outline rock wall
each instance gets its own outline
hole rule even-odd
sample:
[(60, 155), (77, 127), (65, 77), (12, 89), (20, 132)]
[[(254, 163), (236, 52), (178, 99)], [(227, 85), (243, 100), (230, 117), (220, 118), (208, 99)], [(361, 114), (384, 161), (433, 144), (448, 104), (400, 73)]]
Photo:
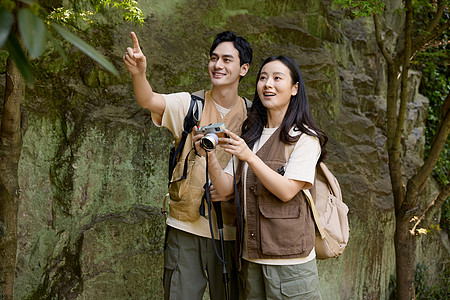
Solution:
[[(388, 299), (390, 275), (395, 274), (393, 204), (388, 173), (385, 130), (386, 82), (383, 59), (375, 44), (372, 19), (353, 19), (326, 0), (284, 1), (262, 0), (149, 0), (138, 2), (147, 17), (143, 27), (123, 23), (118, 12), (103, 10), (100, 21), (104, 23), (89, 31), (85, 38), (111, 59), (121, 73), (121, 78), (112, 77), (74, 48), (66, 61), (50, 52), (36, 62), (38, 82), (30, 88), (24, 108), (29, 116), (19, 171), (21, 192), (19, 218), (19, 248), (16, 285), (16, 299), (162, 299), (162, 280), (164, 220), (160, 210), (167, 183), (167, 158), (172, 136), (164, 129), (159, 129), (151, 123), (150, 115), (135, 104), (130, 78), (121, 61), (126, 48), (132, 45), (129, 31), (135, 31), (148, 61), (148, 77), (155, 91), (166, 93), (198, 90), (210, 87), (207, 72), (208, 51), (215, 34), (224, 30), (231, 30), (247, 38), (254, 48), (254, 62), (247, 77), (240, 84), (240, 93), (252, 99), (258, 66), (268, 55), (285, 54), (295, 58), (302, 71), (313, 112), (319, 124), (329, 136), (327, 164), (339, 180), (349, 209), (351, 235), (348, 247), (341, 258), (319, 262), (320, 287), (324, 299)], [(407, 176), (422, 162), (427, 100), (416, 93), (420, 75), (412, 72), (413, 87), (404, 144)], [(432, 278), (436, 278), (439, 258), (449, 254), (439, 244), (440, 237), (435, 234), (425, 237), (418, 245), (418, 261), (427, 264)], [(392, 12), (401, 1), (391, 1), (385, 24), (394, 30), (385, 38), (395, 47), (401, 19)], [(423, 198), (428, 198), (436, 191), (431, 184)]]

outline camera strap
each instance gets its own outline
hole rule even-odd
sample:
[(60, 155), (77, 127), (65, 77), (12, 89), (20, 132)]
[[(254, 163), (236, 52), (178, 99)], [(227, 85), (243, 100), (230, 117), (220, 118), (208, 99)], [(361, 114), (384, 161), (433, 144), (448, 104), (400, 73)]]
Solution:
[(210, 183), (208, 173), (208, 155), (206, 155), (206, 182), (204, 186), (205, 191), (202, 198), (202, 202), (199, 208), (200, 215), (205, 216), (205, 201), (207, 208), (208, 214), (208, 218), (210, 230), (213, 246), (217, 256), (221, 262), (225, 265), (228, 263), (225, 260), (224, 244), (223, 235), (223, 221), (221, 207), (221, 203), (216, 201), (213, 205), (216, 213), (218, 230), (219, 230), (219, 236), (221, 244), (222, 255), (220, 255), (217, 249), (214, 234), (212, 223), (211, 213), (212, 209), (211, 210), (212, 203), (210, 193)]

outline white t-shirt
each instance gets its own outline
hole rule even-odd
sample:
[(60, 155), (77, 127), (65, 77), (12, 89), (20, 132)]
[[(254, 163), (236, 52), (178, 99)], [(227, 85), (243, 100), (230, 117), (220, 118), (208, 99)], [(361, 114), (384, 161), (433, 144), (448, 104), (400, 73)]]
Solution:
[[(284, 176), (291, 179), (310, 183), (303, 188), (308, 189), (313, 186), (315, 175), (315, 168), (321, 153), (321, 148), (318, 138), (303, 133), (295, 145), (286, 145), (288, 153), (291, 153), (287, 162)], [(312, 260), (316, 257), (314, 247), (308, 256), (302, 258), (284, 259), (249, 259), (247, 253), (247, 226), (245, 222), (244, 231), (244, 241), (243, 258), (254, 263), (270, 265), (290, 265), (306, 263)], [(264, 128), (260, 138), (255, 144), (252, 152), (256, 153), (272, 135), (278, 128)], [(242, 179), (244, 183), (244, 218), (246, 218), (246, 180), (248, 164), (244, 162), (244, 175)], [(233, 159), (236, 168), (238, 164), (238, 159), (234, 156), (224, 170), (227, 173), (233, 175)], [(289, 135), (293, 136), (301, 134), (300, 131), (291, 130)]]
[[(183, 93), (165, 94), (163, 96), (166, 102), (166, 107), (160, 123), (158, 121), (160, 117), (156, 114), (152, 113), (152, 119), (155, 125), (159, 127), (163, 126), (169, 129), (176, 139), (179, 139), (183, 130), (184, 119), (189, 109), (191, 98), (191, 94), (184, 92)], [(209, 220), (201, 216), (196, 222), (189, 222), (181, 221), (173, 217), (168, 214), (167, 221), (167, 225), (195, 235), (204, 237), (211, 238), (210, 226), (209, 225)], [(236, 227), (224, 224), (224, 228), (223, 231), (225, 240), (235, 240), (236, 234)], [(222, 118), (231, 110), (220, 106), (214, 102)], [(217, 226), (213, 224), (214, 236), (217, 240), (219, 236)]]

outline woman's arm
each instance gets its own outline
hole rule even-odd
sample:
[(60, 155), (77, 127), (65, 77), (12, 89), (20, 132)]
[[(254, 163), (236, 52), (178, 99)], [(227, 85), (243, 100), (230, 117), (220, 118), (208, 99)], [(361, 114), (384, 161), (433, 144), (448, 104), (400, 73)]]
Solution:
[(292, 199), (295, 195), (299, 193), (301, 189), (305, 186), (305, 182), (301, 181), (293, 180), (285, 177), (273, 170), (269, 167), (254, 153), (251, 158), (247, 162), (249, 166), (260, 181), (269, 191), (282, 201), (286, 202)]
[(221, 138), (220, 141), (225, 143), (221, 145), (225, 151), (234, 155), (243, 161), (247, 162), (249, 166), (263, 185), (273, 194), (282, 201), (286, 202), (290, 200), (304, 187), (306, 183), (302, 181), (294, 180), (285, 177), (273, 170), (268, 166), (254, 153), (249, 149), (244, 140), (235, 134), (227, 130), (226, 132), (230, 138)]

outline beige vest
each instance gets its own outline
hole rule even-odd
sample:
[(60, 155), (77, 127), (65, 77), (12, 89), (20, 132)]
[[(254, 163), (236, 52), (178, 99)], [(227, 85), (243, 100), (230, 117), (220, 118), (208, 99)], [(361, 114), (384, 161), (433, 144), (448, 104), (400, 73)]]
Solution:
[[(181, 221), (192, 222), (196, 221), (200, 217), (199, 208), (204, 191), (204, 187), (206, 180), (206, 158), (197, 156), (192, 150), (188, 158), (187, 179), (181, 179), (186, 157), (193, 146), (193, 136), (192, 132), (187, 137), (185, 146), (173, 173), (169, 188), (170, 199), (169, 204), (169, 212), (171, 216)], [(200, 122), (201, 126), (208, 125), (212, 123), (224, 122), (227, 129), (239, 135), (241, 134), (241, 126), (247, 115), (245, 102), (241, 97), (226, 116), (222, 119), (220, 114), (211, 98), (211, 94), (208, 90), (205, 94), (205, 102)], [(237, 211), (232, 200), (222, 203), (222, 208), (224, 223), (228, 225), (232, 225)], [(219, 145), (216, 149), (216, 156), (222, 168), (226, 166), (232, 155), (226, 153)], [(178, 139), (175, 144), (178, 145), (179, 141)]]

